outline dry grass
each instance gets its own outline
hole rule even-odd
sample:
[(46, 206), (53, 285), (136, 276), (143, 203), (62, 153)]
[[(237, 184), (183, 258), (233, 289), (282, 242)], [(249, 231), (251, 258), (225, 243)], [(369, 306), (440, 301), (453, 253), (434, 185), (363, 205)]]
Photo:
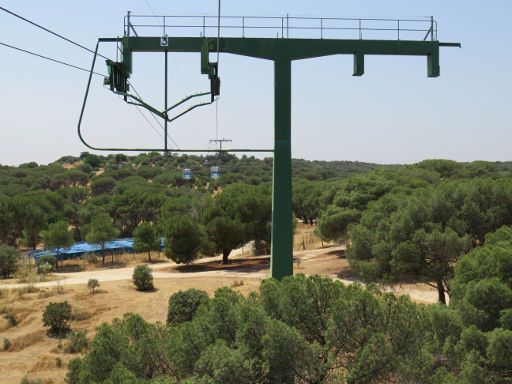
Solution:
[(294, 250), (298, 251), (303, 250), (307, 250), (316, 249), (330, 244), (322, 242), (322, 240), (315, 234), (315, 230), (316, 226), (312, 226), (299, 222), (298, 221), (294, 236)]
[(244, 285), (245, 284), (243, 280), (236, 280), (229, 286), (232, 288), (240, 287)]
[(97, 261), (93, 262), (83, 259), (72, 259), (61, 262), (57, 272), (53, 277), (55, 277), (60, 272), (72, 272), (89, 271), (98, 269), (113, 268), (119, 268), (133, 266), (142, 263), (157, 264), (168, 260), (163, 253), (153, 252), (151, 254), (151, 263), (149, 262), (147, 253), (132, 253), (116, 254), (112, 255), (107, 253), (105, 257), (105, 264), (102, 264), (102, 258), (101, 254), (94, 255)]
[(35, 344), (45, 341), (47, 337), (46, 332), (42, 329), (36, 331), (25, 334), (19, 337), (12, 340), (12, 345), (9, 351), (12, 352), (20, 351)]

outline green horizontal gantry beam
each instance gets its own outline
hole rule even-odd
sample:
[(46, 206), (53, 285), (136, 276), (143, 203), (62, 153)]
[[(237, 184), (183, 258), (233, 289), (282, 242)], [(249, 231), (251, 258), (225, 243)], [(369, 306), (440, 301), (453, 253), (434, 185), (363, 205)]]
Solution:
[[(436, 77), (440, 75), (439, 58), (439, 47), (444, 46), (461, 46), (457, 43), (441, 43), (437, 41), (375, 40), (340, 40), (318, 39), (248, 38), (219, 38), (219, 52), (269, 60), (299, 60), (341, 54), (354, 56), (355, 68), (354, 75), (362, 75), (364, 71), (364, 55), (389, 55), (424, 56), (428, 59), (428, 77)], [(201, 52), (205, 38), (187, 37), (169, 37), (166, 46), (161, 45), (161, 37), (122, 37), (123, 53), (123, 67), (128, 73), (132, 73), (132, 52)], [(209, 38), (208, 43), (211, 52), (217, 52), (217, 39)]]
[[(440, 76), (439, 49), (443, 46), (461, 47), (459, 43), (441, 43), (437, 41), (372, 40), (291, 39), (285, 38), (221, 38), (206, 39), (209, 52), (220, 52), (274, 61), (275, 118), (272, 206), (271, 276), (278, 279), (293, 274), (292, 194), (291, 137), (291, 61), (342, 54), (354, 56), (354, 76), (362, 76), (364, 72), (364, 60), (366, 55), (387, 55), (424, 56), (427, 60), (427, 77), (436, 77)], [(186, 37), (168, 37), (164, 39), (157, 37), (126, 37), (121, 38), (123, 53), (122, 69), (127, 75), (132, 73), (133, 61), (133, 53), (140, 52), (201, 52), (206, 38)], [(112, 41), (112, 39), (103, 39), (103, 41)]]

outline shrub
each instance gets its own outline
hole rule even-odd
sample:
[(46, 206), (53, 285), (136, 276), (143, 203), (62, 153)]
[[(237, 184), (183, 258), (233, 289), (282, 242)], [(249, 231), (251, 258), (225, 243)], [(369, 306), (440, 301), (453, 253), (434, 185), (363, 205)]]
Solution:
[(55, 335), (62, 335), (65, 331), (69, 329), (69, 322), (72, 316), (72, 308), (70, 304), (66, 301), (58, 303), (50, 302), (46, 307), (42, 318), (44, 325), (50, 328), (49, 332)]
[(41, 379), (31, 379), (26, 376), (24, 377), (23, 377), (20, 383), (21, 384), (44, 384), (43, 380)]
[(84, 257), (83, 255), (83, 260), (87, 261), (90, 264), (96, 264), (98, 261), (98, 257), (93, 253), (85, 253)]
[(61, 368), (62, 366), (62, 359), (60, 357), (56, 357), (56, 366), (57, 368)]
[(199, 306), (204, 303), (208, 302), (209, 299), (207, 293), (203, 291), (195, 289), (187, 289), (189, 290), (177, 292), (170, 296), (169, 300), (167, 324), (171, 325), (175, 325), (192, 320)]
[(67, 344), (64, 349), (64, 352), (71, 354), (75, 353), (79, 353), (86, 349), (88, 345), (87, 336), (86, 338), (87, 333), (84, 329), (84, 331), (78, 331), (72, 332), (68, 335), (67, 340)]
[(90, 293), (94, 293), (95, 289), (99, 287), (100, 285), (98, 280), (96, 279), (91, 279), (93, 278), (89, 279), (87, 286), (90, 291)]
[(19, 252), (13, 247), (4, 245), (0, 245), (0, 277), (4, 278), (8, 278), (16, 272), (20, 258)]
[(17, 320), (14, 314), (9, 312), (10, 313), (6, 313), (3, 315), (4, 317), (7, 321), (9, 325), (9, 327), (13, 327), (17, 325)]
[(80, 373), (82, 360), (78, 358), (77, 358), (70, 360), (68, 364), (68, 372), (66, 375), (65, 382), (68, 384), (78, 384), (80, 379)]
[(48, 263), (44, 263), (36, 267), (37, 273), (42, 275), (46, 275), (52, 271), (53, 267)]
[(3, 350), (5, 351), (9, 350), (11, 345), (11, 341), (8, 338), (4, 337), (3, 340)]
[(152, 272), (148, 265), (143, 264), (135, 267), (132, 277), (133, 282), (136, 287), (138, 291), (149, 291), (154, 289)]
[(500, 325), (502, 328), (512, 330), (512, 308), (500, 311)]
[(491, 364), (496, 367), (506, 370), (510, 371), (510, 367), (512, 367), (512, 357), (511, 353), (512, 339), (512, 331), (504, 329), (498, 328), (489, 333), (489, 345), (487, 350), (488, 358)]
[(54, 256), (42, 256), (36, 260), (36, 270), (41, 274), (45, 274), (50, 272), (56, 267), (57, 263), (57, 258)]
[(37, 274), (36, 267), (35, 270), (31, 270), (31, 266), (28, 264), (23, 264), (23, 265), (19, 267), (17, 271), (16, 276), (18, 280), (18, 283), (34, 283), (38, 282), (42, 280), (41, 278), (42, 276)]

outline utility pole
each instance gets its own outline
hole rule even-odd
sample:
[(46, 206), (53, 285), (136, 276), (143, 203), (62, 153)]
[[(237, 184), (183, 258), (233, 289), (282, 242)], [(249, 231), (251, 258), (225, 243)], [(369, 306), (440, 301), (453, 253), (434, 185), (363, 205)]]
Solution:
[(222, 146), (224, 142), (232, 142), (232, 140), (231, 139), (227, 139), (221, 138), (223, 139), (212, 139), (208, 142), (211, 144), (212, 142), (217, 144), (218, 142), (219, 146), (219, 151), (222, 151)]

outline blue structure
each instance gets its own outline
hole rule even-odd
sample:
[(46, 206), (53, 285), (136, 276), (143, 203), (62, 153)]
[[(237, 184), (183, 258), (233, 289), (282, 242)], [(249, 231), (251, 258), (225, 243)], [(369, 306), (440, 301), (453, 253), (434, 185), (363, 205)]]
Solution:
[[(91, 253), (96, 254), (101, 253), (102, 249), (99, 244), (95, 244), (83, 242), (78, 242), (69, 247), (63, 248), (58, 248), (47, 250), (36, 250), (27, 252), (26, 255), (35, 259), (45, 256), (54, 256), (59, 260), (66, 260), (80, 257), (86, 253)], [(105, 251), (119, 253), (131, 253), (134, 251), (133, 246), (133, 238), (126, 238), (110, 241), (105, 244)], [(161, 250), (163, 247), (163, 238), (161, 241)]]
[[(99, 244), (95, 244), (83, 242), (78, 242), (69, 247), (63, 248), (57, 248), (45, 250), (38, 250), (27, 252), (27, 256), (35, 258), (36, 260), (44, 256), (54, 256), (59, 260), (66, 260), (80, 257), (86, 253), (101, 253), (102, 248)], [(133, 239), (119, 239), (105, 243), (105, 251), (111, 251), (133, 252)]]

